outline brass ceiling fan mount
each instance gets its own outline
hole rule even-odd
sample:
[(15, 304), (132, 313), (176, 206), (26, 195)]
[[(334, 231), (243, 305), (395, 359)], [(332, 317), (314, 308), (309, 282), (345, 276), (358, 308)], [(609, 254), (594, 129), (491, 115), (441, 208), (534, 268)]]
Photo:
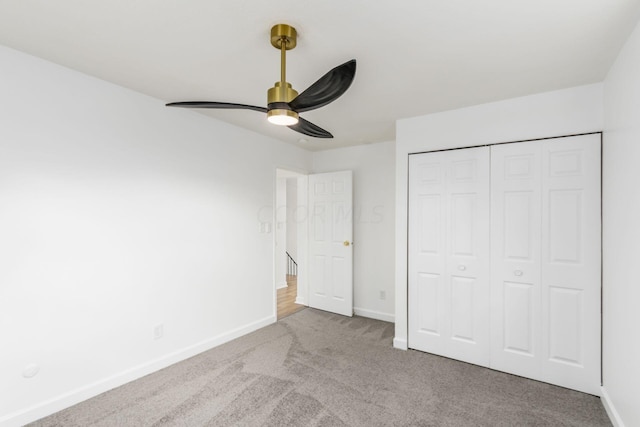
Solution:
[(279, 50), (281, 49), (283, 42), (285, 42), (285, 49), (290, 50), (295, 48), (297, 44), (297, 32), (295, 28), (287, 24), (275, 24), (271, 29), (271, 43), (273, 47)]

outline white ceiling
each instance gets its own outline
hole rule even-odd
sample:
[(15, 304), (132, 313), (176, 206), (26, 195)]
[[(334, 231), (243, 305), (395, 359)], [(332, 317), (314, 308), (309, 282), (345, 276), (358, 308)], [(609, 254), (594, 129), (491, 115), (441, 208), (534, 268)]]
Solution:
[(396, 119), (601, 81), (640, 16), (640, 0), (407, 0), (385, 1), (359, 0), (299, 0), (295, 1), (233, 0), (0, 0), (0, 43), (154, 97), (164, 102), (195, 100), (224, 101), (266, 106), (266, 92), (279, 78), (279, 52), (269, 44), (269, 30), (275, 23), (291, 23), (299, 32), (298, 48), (288, 53), (288, 80), (300, 92), (331, 68), (354, 57), (359, 62), (354, 84), (340, 99), (320, 109), (303, 113), (303, 117), (335, 134), (334, 140), (311, 139), (288, 129), (268, 124), (265, 117), (254, 111), (206, 111), (210, 116), (313, 150), (394, 140)]

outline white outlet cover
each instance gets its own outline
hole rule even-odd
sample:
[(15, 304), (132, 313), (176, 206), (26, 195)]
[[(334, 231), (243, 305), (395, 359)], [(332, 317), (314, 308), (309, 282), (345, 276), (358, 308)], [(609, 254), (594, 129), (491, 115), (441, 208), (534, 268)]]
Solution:
[(39, 365), (35, 364), (30, 364), (26, 366), (25, 366), (23, 370), (22, 374), (24, 378), (32, 378), (38, 374), (40, 370), (40, 369)]
[(154, 339), (157, 339), (155, 340), (162, 338), (164, 334), (164, 328), (163, 324), (158, 324), (160, 325), (155, 326), (154, 331)]

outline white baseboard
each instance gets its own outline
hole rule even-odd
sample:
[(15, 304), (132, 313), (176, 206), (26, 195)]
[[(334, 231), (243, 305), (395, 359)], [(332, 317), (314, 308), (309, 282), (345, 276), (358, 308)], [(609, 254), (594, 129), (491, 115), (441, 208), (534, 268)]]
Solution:
[(114, 375), (95, 382), (19, 411), (0, 417), (0, 427), (19, 427), (59, 411), (154, 372), (189, 358), (276, 322), (276, 316), (268, 317), (192, 345), (131, 368)]
[(284, 282), (280, 282), (276, 285), (276, 289), (280, 289), (288, 287), (287, 283), (285, 280)]
[(625, 426), (619, 414), (615, 408), (605, 388), (601, 386), (601, 401), (604, 407), (606, 412), (610, 419), (614, 427), (625, 427)]
[(394, 323), (395, 320), (394, 315), (367, 309), (360, 308), (354, 307), (354, 313), (359, 316), (380, 320), (388, 322)]
[(295, 300), (295, 304), (308, 305), (304, 299), (303, 297), (297, 296)]
[(393, 341), (393, 347), (397, 349), (404, 350), (408, 350), (408, 344), (406, 339), (399, 338), (395, 337)]

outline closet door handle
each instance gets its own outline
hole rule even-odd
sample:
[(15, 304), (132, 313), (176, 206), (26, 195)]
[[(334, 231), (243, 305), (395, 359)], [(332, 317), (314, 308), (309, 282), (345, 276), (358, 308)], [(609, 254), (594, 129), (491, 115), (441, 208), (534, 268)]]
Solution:
[(466, 270), (466, 266), (464, 265), (459, 265), (458, 268), (461, 272), (462, 271)]
[(519, 277), (523, 275), (523, 271), (519, 270), (515, 270), (514, 273), (514, 275)]

